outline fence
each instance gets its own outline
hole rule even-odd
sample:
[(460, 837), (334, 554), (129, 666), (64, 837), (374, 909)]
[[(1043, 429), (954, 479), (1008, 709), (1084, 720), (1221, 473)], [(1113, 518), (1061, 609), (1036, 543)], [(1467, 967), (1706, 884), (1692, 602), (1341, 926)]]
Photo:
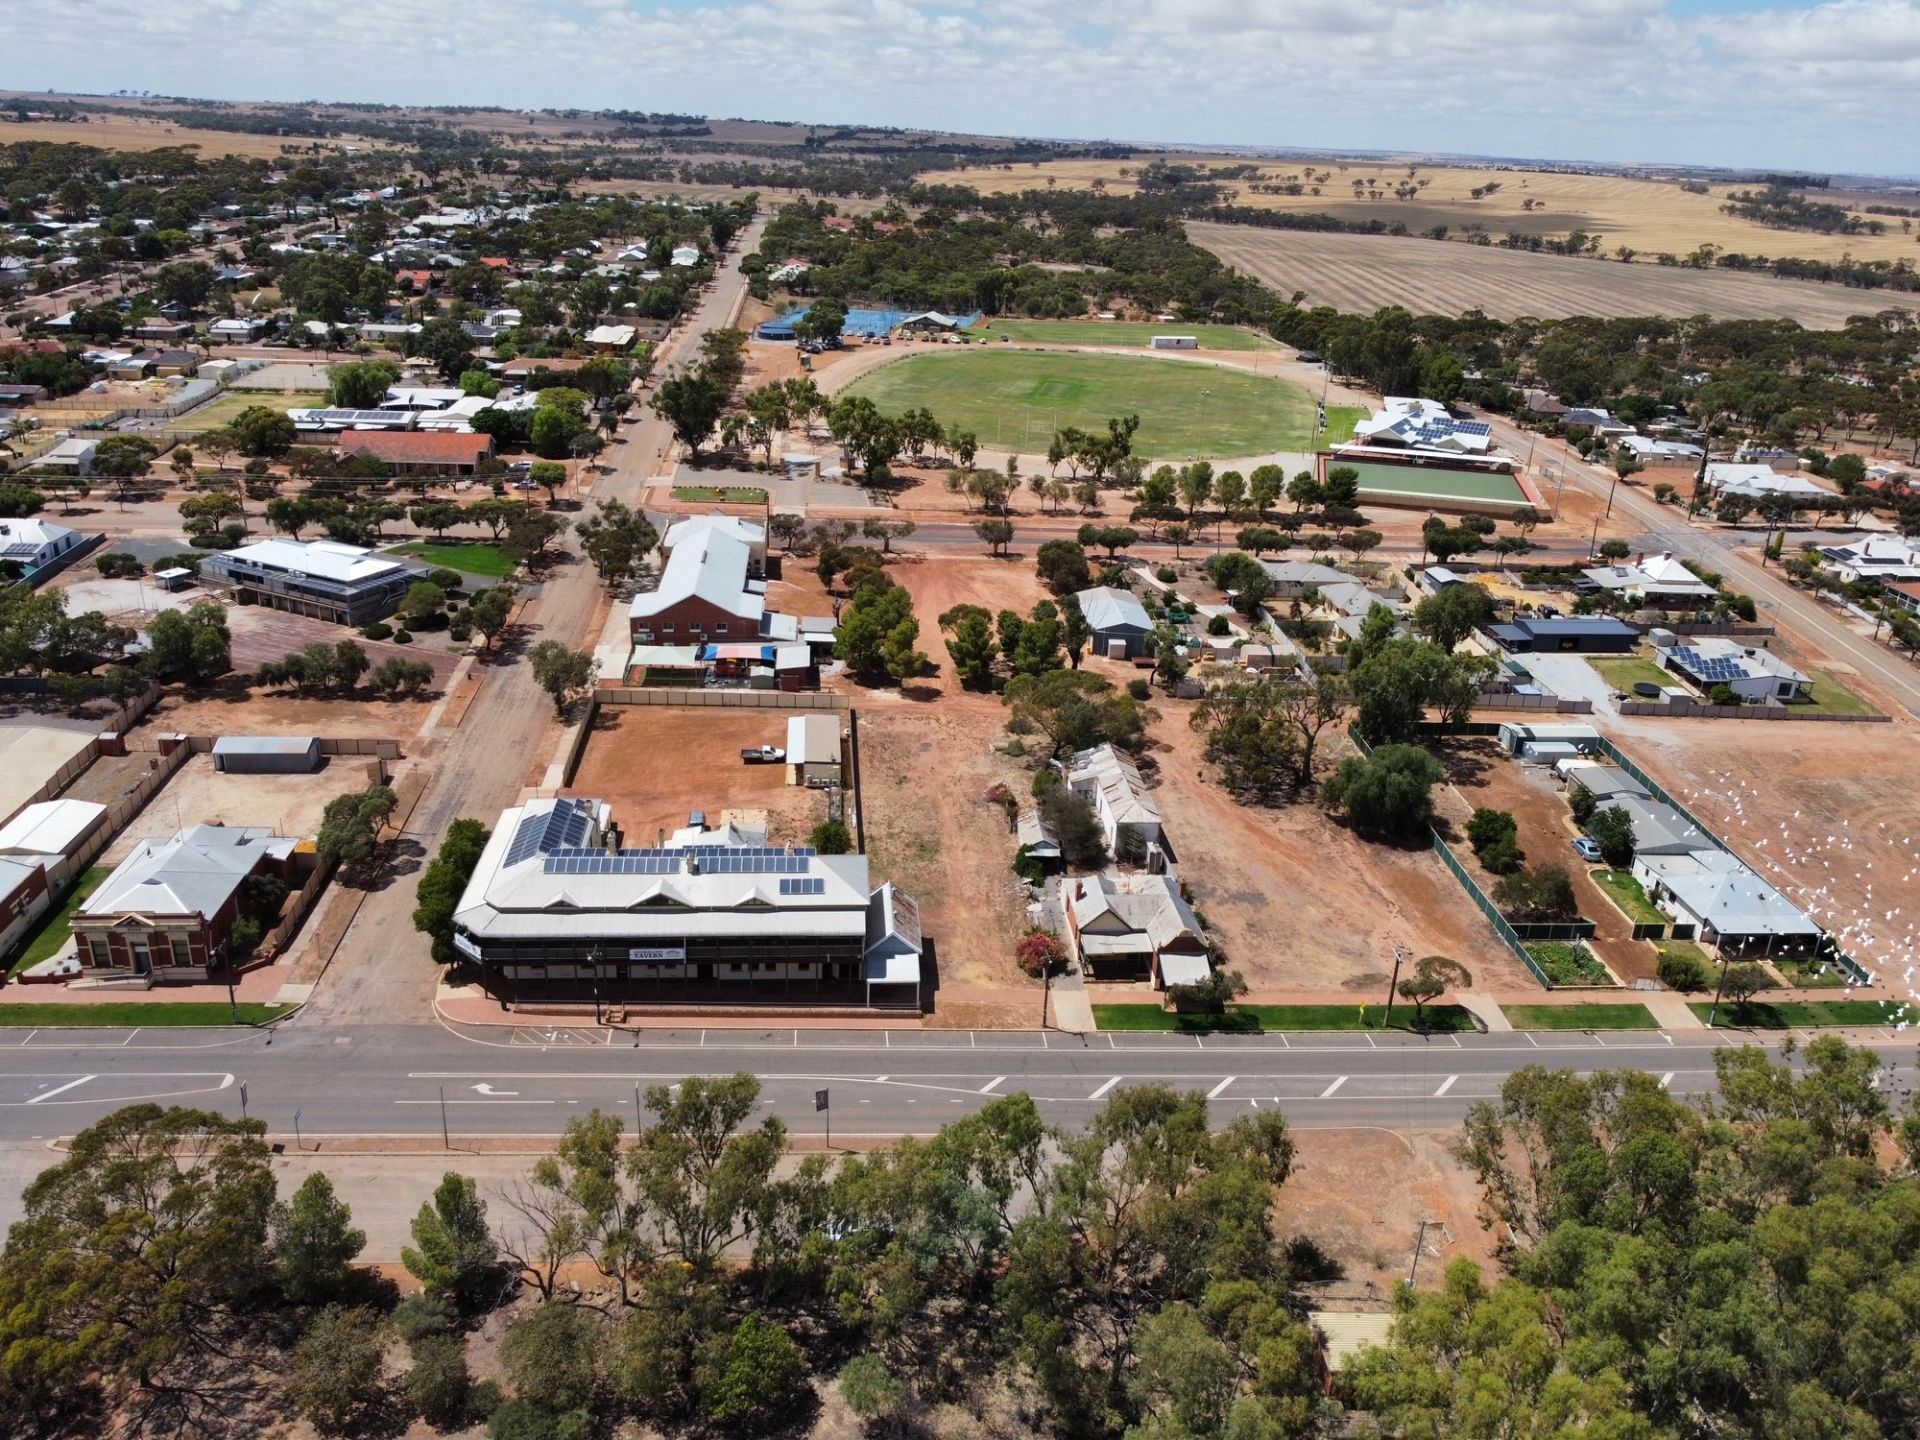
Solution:
[(293, 904), (264, 938), (256, 953), (259, 963), (266, 963), (276, 957), (304, 920), (333, 870), (333, 862), (325, 857), (316, 857), (316, 862), (294, 898)]
[(1618, 703), (1618, 712), (1623, 716), (1653, 716), (1671, 718), (1731, 719), (1753, 721), (1779, 721), (1797, 723), (1823, 723), (1882, 724), (1891, 723), (1891, 717), (1885, 714), (1843, 714), (1806, 711), (1798, 707), (1782, 705), (1714, 705), (1683, 699), (1668, 702), (1626, 701)]
[(1550, 695), (1526, 695), (1507, 693), (1493, 693), (1480, 695), (1474, 702), (1473, 709), (1590, 714), (1593, 708), (1591, 700)]
[(847, 698), (837, 694), (814, 691), (747, 690), (637, 687), (603, 687), (593, 692), (593, 700), (599, 704), (621, 706), (666, 706), (680, 708), (746, 708), (772, 710), (848, 711), (851, 707)]
[(110, 543), (107, 535), (102, 532), (84, 536), (81, 542), (42, 565), (36, 567), (26, 579), (26, 583), (36, 589), (57, 574), (63, 571), (79, 560)]
[(233, 368), (212, 377), (204, 377), (208, 388), (201, 389), (201, 380), (197, 379), (173, 400), (145, 406), (119, 406), (102, 412), (98, 406), (98, 398), (81, 395), (44, 400), (35, 404), (37, 410), (88, 415), (88, 423), (107, 427), (122, 419), (165, 419), (174, 418), (208, 402), (239, 377), (271, 363), (263, 358), (238, 361)]
[(1667, 629), (1677, 636), (1721, 636), (1749, 638), (1773, 637), (1778, 633), (1773, 625), (1730, 621), (1722, 622), (1681, 622), (1664, 623), (1656, 628)]

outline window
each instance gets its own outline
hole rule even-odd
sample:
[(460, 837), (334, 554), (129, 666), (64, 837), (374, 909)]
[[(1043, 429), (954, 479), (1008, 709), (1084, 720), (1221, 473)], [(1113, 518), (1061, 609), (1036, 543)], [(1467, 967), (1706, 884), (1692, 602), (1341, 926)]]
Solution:
[(670, 634), (674, 633), (676, 627), (673, 623), (669, 622), (661, 625), (661, 630), (663, 634)]
[(720, 635), (724, 635), (728, 633), (728, 627), (724, 624), (717, 624), (714, 629), (714, 633)]

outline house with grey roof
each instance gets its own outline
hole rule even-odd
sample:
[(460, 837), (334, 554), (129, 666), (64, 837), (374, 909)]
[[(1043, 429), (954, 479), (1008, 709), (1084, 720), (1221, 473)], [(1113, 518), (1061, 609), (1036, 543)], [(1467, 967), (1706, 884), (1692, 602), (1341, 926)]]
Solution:
[(1100, 586), (1077, 592), (1074, 596), (1092, 634), (1094, 652), (1110, 659), (1130, 659), (1144, 651), (1153, 632), (1153, 622), (1138, 599), (1129, 592), (1116, 587)]
[(769, 847), (764, 835), (729, 823), (710, 829), (702, 816), (655, 847), (627, 847), (608, 803), (588, 797), (548, 797), (504, 811), (455, 910), (455, 948), (478, 967), (484, 987), (505, 999), (600, 1000), (610, 1003), (888, 1008), (918, 1009), (924, 944), (916, 902), (892, 885), (872, 886), (865, 855), (823, 855), (808, 847)]
[(1354, 583), (1354, 577), (1346, 572), (1317, 562), (1292, 560), (1273, 561), (1261, 560), (1274, 584), (1273, 595), (1279, 598), (1293, 598), (1331, 584)]
[(1088, 980), (1128, 981), (1151, 980), (1156, 989), (1203, 982), (1212, 973), (1210, 947), (1203, 927), (1172, 876), (1165, 874), (1091, 875), (1071, 877), (1064, 882), (1068, 928), (1084, 975)]
[(1681, 854), (1637, 854), (1632, 870), (1655, 903), (1673, 915), (1678, 924), (1692, 926), (1698, 939), (1718, 947), (1723, 954), (1808, 955), (1818, 952), (1826, 940), (1822, 928), (1776, 888), (1728, 852), (1714, 847)]
[[(236, 925), (248, 918), (261, 930), (273, 924), (286, 889), (297, 888), (296, 839), (278, 836), (268, 829), (204, 824), (186, 828), (171, 837), (143, 839), (75, 913), (72, 926), (82, 971), (92, 977), (148, 977), (157, 982), (201, 980), (218, 972), (230, 956)], [(280, 886), (249, 886), (258, 877), (280, 881)]]

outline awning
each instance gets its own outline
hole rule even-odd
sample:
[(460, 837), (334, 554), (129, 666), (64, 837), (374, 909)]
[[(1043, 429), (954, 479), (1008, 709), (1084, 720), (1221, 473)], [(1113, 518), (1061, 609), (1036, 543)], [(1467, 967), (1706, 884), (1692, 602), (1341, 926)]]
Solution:
[(1158, 963), (1162, 983), (1166, 986), (1199, 984), (1207, 980), (1212, 972), (1211, 963), (1206, 955), (1180, 952), (1161, 953)]

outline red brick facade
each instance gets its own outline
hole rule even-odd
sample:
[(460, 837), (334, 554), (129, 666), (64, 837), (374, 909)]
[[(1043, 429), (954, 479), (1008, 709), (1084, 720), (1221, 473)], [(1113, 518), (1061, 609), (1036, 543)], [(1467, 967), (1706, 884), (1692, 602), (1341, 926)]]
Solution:
[(705, 643), (739, 643), (757, 641), (760, 637), (757, 620), (741, 617), (697, 597), (689, 597), (649, 617), (633, 617), (630, 621), (630, 634), (636, 642), (660, 645), (681, 645)]

